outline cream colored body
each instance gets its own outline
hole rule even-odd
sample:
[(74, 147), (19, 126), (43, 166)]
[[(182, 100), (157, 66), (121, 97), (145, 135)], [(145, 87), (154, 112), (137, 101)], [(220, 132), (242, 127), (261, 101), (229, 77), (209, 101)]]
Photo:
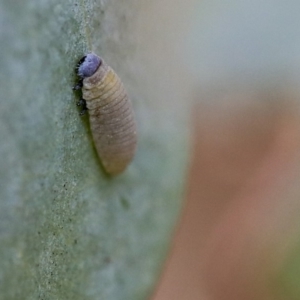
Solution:
[(136, 148), (137, 139), (136, 134), (136, 127), (134, 115), (131, 103), (129, 99), (122, 83), (119, 78), (111, 68), (102, 60), (102, 64), (92, 76), (84, 78), (83, 82), (82, 93), (83, 98), (86, 102), (89, 113), (90, 125), (94, 141), (98, 154), (107, 173), (112, 175), (116, 175), (124, 171), (133, 158)]

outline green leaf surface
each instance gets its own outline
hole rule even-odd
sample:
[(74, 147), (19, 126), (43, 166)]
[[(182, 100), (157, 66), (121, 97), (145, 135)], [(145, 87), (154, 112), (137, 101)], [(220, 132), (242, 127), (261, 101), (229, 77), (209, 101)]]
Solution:
[[(142, 50), (147, 48), (151, 50), (151, 44), (144, 45), (138, 38), (142, 31), (137, 26), (136, 20), (139, 13), (146, 14), (147, 7), (136, 0), (123, 1), (67, 0), (34, 0), (22, 1), (0, 0), (0, 139), (0, 299), (86, 300), (103, 299), (124, 300), (147, 299), (157, 279), (168, 248), (181, 205), (187, 162), (187, 106), (172, 85), (172, 79), (167, 80), (169, 70), (159, 76), (160, 59), (156, 65)], [(122, 78), (132, 99), (138, 124), (138, 149), (135, 159), (126, 172), (114, 179), (105, 175), (93, 145), (87, 117), (80, 117), (76, 103), (80, 95), (71, 89), (76, 80), (74, 68), (78, 60), (87, 52), (92, 50), (103, 56)]]

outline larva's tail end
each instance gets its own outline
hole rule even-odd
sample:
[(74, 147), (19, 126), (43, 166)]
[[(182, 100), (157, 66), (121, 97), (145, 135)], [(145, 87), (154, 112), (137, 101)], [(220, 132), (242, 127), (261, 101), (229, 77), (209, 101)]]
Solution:
[(130, 163), (118, 163), (114, 164), (112, 163), (108, 164), (103, 162), (102, 164), (105, 171), (110, 177), (114, 177), (122, 174), (127, 168), (129, 164)]

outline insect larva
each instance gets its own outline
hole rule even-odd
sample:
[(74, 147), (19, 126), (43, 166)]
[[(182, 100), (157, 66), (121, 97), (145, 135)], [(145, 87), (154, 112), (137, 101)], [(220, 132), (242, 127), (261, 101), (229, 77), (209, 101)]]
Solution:
[(79, 82), (73, 89), (82, 89), (82, 98), (78, 101), (77, 105), (82, 107), (81, 116), (88, 110), (91, 130), (93, 137), (96, 149), (106, 172), (112, 175), (117, 175), (124, 171), (128, 165), (132, 160), (135, 153), (137, 141), (135, 120), (131, 103), (121, 81), (114, 71), (98, 56), (93, 53), (89, 53), (80, 60), (77, 66), (77, 73), (80, 78)]

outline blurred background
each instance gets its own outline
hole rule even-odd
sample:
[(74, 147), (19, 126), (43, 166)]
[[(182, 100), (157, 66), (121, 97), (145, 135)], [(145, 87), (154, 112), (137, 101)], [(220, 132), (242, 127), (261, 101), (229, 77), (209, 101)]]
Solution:
[[(177, 26), (170, 34), (179, 46), (169, 55), (178, 55), (182, 84), (186, 86), (187, 98), (192, 99), (191, 146), (191, 157), (184, 208), (162, 276), (152, 300), (239, 299), (300, 299), (300, 123), (299, 119), (300, 21), (300, 2), (277, 0), (231, 1), (212, 0), (208, 1), (189, 1), (182, 4), (176, 3), (177, 20), (165, 17), (166, 26), (173, 21)], [(163, 15), (175, 8), (169, 3)]]

